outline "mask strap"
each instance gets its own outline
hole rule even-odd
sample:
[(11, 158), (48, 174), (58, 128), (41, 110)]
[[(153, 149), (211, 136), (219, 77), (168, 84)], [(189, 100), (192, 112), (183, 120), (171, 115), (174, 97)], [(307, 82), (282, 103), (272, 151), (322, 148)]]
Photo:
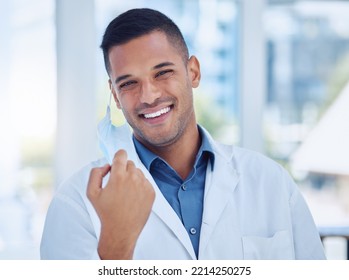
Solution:
[(111, 104), (111, 98), (112, 94), (110, 91), (109, 101), (107, 105), (106, 114), (105, 118), (109, 120), (110, 122), (111, 120), (111, 108), (110, 110), (111, 106), (110, 108)]
[(112, 92), (110, 92), (109, 100), (108, 107), (110, 108), (112, 96)]

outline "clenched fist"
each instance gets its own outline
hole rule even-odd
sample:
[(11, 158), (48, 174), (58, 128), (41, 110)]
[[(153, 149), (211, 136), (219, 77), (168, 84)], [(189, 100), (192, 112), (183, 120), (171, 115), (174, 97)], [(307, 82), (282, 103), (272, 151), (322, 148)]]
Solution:
[[(101, 222), (101, 233), (98, 246), (98, 253), (102, 259), (132, 259), (134, 249), (137, 240), (149, 216), (155, 197), (155, 193), (153, 188), (140, 169), (136, 168), (133, 162), (127, 159), (127, 153), (123, 150), (119, 150), (115, 155), (111, 166), (108, 164), (99, 168), (94, 168), (91, 170), (87, 190), (87, 195), (98, 215)], [(109, 180), (106, 186), (102, 188), (102, 178), (110, 172)]]

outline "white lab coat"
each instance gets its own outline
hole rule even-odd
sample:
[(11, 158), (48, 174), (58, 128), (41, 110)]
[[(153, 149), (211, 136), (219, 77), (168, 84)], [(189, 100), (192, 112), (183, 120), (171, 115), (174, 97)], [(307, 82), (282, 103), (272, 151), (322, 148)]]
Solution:
[[(276, 163), (260, 154), (236, 147), (219, 144), (206, 133), (215, 153), (215, 164), (213, 172), (209, 163), (207, 169), (204, 199), (204, 204), (199, 249), (199, 259), (325, 259), (324, 251), (311, 215), (303, 198), (293, 181), (284, 169)], [(98, 259), (97, 246), (100, 233), (100, 221), (93, 207), (86, 196), (86, 188), (91, 168), (104, 165), (108, 160), (102, 159), (88, 165), (74, 175), (59, 188), (52, 201), (47, 216), (41, 244), (41, 259)], [(129, 156), (144, 173), (153, 185), (156, 192), (156, 198), (149, 218), (137, 242), (134, 253), (134, 259), (197, 259), (188, 234), (178, 217), (166, 200), (150, 175), (139, 159), (132, 142), (130, 133), (123, 126), (106, 137), (115, 137), (114, 132), (118, 135), (117, 140), (107, 141), (104, 148), (109, 162), (117, 149), (122, 148), (127, 150)]]

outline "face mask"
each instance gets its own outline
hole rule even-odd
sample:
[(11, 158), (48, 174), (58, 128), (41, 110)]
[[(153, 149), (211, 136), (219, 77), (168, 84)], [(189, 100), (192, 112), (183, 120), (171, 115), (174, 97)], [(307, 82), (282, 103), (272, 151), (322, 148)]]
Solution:
[(98, 138), (99, 146), (104, 155), (111, 165), (115, 153), (121, 149), (125, 149), (128, 155), (128, 159), (134, 161), (136, 164), (139, 160), (135, 148), (133, 144), (132, 134), (129, 126), (127, 123), (121, 126), (117, 127), (112, 124), (111, 119), (110, 106), (108, 106), (107, 111), (105, 116), (98, 125), (97, 134)]

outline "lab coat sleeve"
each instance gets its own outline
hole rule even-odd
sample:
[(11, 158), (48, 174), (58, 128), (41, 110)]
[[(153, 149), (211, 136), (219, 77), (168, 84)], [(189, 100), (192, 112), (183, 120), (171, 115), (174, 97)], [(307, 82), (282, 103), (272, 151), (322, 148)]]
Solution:
[(78, 203), (79, 200), (75, 200), (71, 197), (63, 193), (57, 193), (51, 203), (47, 215), (43, 232), (40, 249), (41, 259), (49, 259), (70, 260), (77, 259), (81, 260), (86, 259), (100, 259), (97, 250), (98, 242), (90, 217), (83, 204)]
[(291, 217), (294, 242), (295, 254), (295, 259), (307, 260), (308, 259), (326, 259), (323, 246), (316, 226), (314, 222), (313, 218), (307, 205), (301, 193), (296, 185), (292, 179), (287, 175), (286, 175), (288, 183), (293, 190), (290, 200)]

